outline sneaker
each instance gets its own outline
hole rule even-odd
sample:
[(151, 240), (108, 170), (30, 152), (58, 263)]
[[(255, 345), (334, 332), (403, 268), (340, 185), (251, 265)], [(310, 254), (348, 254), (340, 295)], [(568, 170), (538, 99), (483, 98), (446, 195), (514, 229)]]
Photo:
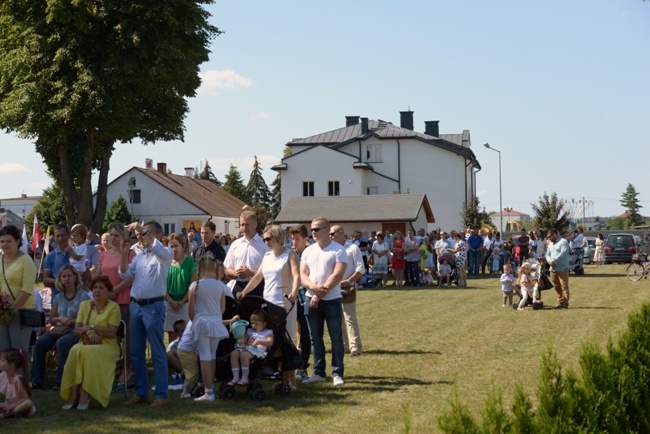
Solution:
[(180, 396), (181, 399), (191, 398), (192, 397), (191, 393), (187, 392), (183, 392)]
[(325, 377), (319, 375), (315, 373), (313, 375), (307, 379), (303, 381), (303, 384), (307, 384), (314, 383), (323, 382), (326, 380)]
[(184, 380), (179, 376), (173, 383), (169, 384), (168, 389), (171, 390), (180, 390), (183, 388), (184, 384)]
[(333, 385), (339, 387), (343, 386), (344, 385), (344, 381), (343, 378), (338, 375), (333, 375)]
[(300, 380), (304, 380), (308, 378), (309, 377), (307, 371), (304, 369), (299, 369), (296, 374), (296, 378)]
[(208, 394), (206, 393), (199, 397), (194, 399), (194, 401), (201, 402), (211, 402), (215, 401), (215, 395), (213, 394)]

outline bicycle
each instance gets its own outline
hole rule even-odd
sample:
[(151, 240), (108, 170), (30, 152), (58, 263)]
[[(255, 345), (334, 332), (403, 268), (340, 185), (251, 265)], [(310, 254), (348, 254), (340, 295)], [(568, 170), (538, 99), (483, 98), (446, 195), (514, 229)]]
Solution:
[[(627, 276), (630, 281), (639, 281), (642, 277), (647, 279), (648, 275), (650, 275), (650, 263), (647, 255), (639, 255), (635, 262), (633, 262), (628, 266), (627, 271)], [(643, 256), (643, 259), (640, 258)]]

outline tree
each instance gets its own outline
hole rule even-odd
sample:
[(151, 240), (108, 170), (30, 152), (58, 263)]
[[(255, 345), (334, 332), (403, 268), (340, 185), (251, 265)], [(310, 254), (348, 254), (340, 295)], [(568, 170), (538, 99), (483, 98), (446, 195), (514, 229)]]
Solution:
[(216, 176), (213, 172), (211, 167), (209, 164), (208, 160), (206, 160), (202, 170), (199, 174), (198, 174), (194, 176), (198, 179), (202, 179), (207, 180), (218, 186), (222, 186), (222, 183), (218, 180)]
[(480, 209), (478, 197), (474, 196), (470, 201), (469, 204), (465, 203), (463, 205), (463, 209), (461, 213), (461, 216), (463, 220), (464, 227), (467, 227), (475, 229), (479, 229), (485, 225), (492, 226), (489, 214), (485, 210), (481, 211)]
[(108, 230), (113, 223), (118, 222), (125, 224), (129, 224), (133, 221), (133, 217), (129, 211), (127, 202), (120, 194), (117, 199), (113, 202), (109, 206), (105, 215), (103, 226), (104, 230)]
[(279, 172), (271, 185), (272, 186), (271, 193), (271, 197), (270, 212), (273, 220), (277, 217), (281, 210), (281, 176)]
[(270, 210), (272, 199), (271, 193), (262, 175), (262, 167), (255, 155), (253, 169), (250, 175), (248, 184), (246, 186), (246, 194), (250, 201), (248, 203), (254, 207), (258, 221), (258, 230), (262, 230), (272, 218)]
[(625, 192), (622, 194), (620, 202), (625, 209), (627, 214), (627, 218), (626, 219), (630, 221), (631, 226), (643, 224), (645, 219), (639, 214), (639, 209), (643, 207), (639, 203), (638, 195), (639, 195), (635, 188), (632, 184), (628, 184)]
[(535, 214), (534, 220), (536, 221), (537, 229), (544, 233), (552, 228), (556, 229), (560, 234), (569, 228), (570, 223), (568, 210), (565, 209), (564, 201), (558, 198), (555, 192), (550, 196), (545, 192), (539, 199), (539, 204), (531, 203), (531, 206)]
[(247, 204), (250, 204), (250, 199), (247, 195), (246, 188), (243, 183), (243, 181), (240, 173), (237, 169), (237, 167), (231, 164), (228, 172), (225, 176), (225, 181), (222, 187), (226, 191), (234, 196), (238, 198)]
[[(68, 223), (82, 222), (94, 230), (103, 222), (107, 204), (106, 195), (110, 159), (116, 142), (130, 142), (137, 137), (146, 144), (161, 140), (183, 140), (184, 119), (188, 109), (186, 99), (193, 96), (200, 84), (199, 65), (208, 59), (210, 40), (221, 32), (207, 22), (209, 15), (202, 7), (213, 0), (176, 1), (164, 0), (153, 2), (142, 0), (129, 1), (103, 0), (84, 2), (65, 0), (32, 1), (14, 0), (0, 3), (0, 128), (17, 133), (19, 137), (35, 140), (36, 147), (54, 178), (62, 186)], [(93, 170), (99, 170), (96, 205), (93, 211), (91, 178)]]
[(66, 222), (66, 217), (63, 193), (62, 188), (56, 183), (51, 186), (44, 189), (42, 197), (32, 208), (25, 218), (25, 223), (27, 226), (27, 230), (30, 235), (33, 231), (33, 226), (34, 216), (38, 217), (39, 224), (44, 234), (48, 226), (52, 227), (58, 224), (62, 224)]

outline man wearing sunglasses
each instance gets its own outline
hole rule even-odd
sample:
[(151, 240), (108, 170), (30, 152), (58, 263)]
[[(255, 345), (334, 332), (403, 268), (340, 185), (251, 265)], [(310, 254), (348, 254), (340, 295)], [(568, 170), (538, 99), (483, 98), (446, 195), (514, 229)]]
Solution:
[(322, 217), (311, 221), (311, 232), (315, 243), (304, 250), (301, 260), (301, 283), (307, 290), (305, 308), (305, 315), (308, 320), (314, 354), (314, 374), (302, 383), (313, 383), (325, 381), (326, 374), (325, 347), (323, 339), (325, 322), (326, 321), (332, 345), (332, 357), (331, 361), (333, 382), (334, 386), (344, 386), (344, 351), (342, 333), (342, 316), (341, 289), (340, 284), (347, 267), (347, 255), (343, 246), (331, 240), (330, 235), (330, 225), (328, 220)]

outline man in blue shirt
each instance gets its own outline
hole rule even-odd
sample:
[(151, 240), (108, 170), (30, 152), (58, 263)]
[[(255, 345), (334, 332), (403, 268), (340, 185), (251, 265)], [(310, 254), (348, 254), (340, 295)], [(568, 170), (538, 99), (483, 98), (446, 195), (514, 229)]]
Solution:
[(570, 248), (567, 240), (559, 236), (555, 229), (549, 229), (547, 238), (551, 241), (546, 253), (546, 260), (550, 266), (551, 276), (551, 280), (557, 293), (557, 303), (556, 308), (561, 309), (568, 309), (569, 303), (569, 256)]
[(51, 299), (52, 299), (61, 292), (55, 287), (55, 282), (59, 269), (63, 266), (69, 264), (69, 254), (68, 252), (70, 248), (69, 243), (70, 233), (69, 229), (66, 225), (61, 224), (54, 226), (54, 239), (56, 244), (56, 248), (48, 253), (44, 260), (43, 283), (45, 287), (51, 288)]
[(167, 276), (173, 257), (172, 250), (164, 247), (160, 241), (163, 235), (163, 229), (158, 222), (149, 222), (142, 226), (138, 222), (130, 224), (127, 228), (130, 232), (134, 230), (140, 234), (144, 245), (143, 250), (128, 263), (130, 248), (128, 242), (123, 242), (119, 274), (122, 279), (130, 277), (134, 279), (131, 289), (131, 302), (129, 308), (130, 317), (131, 355), (135, 377), (136, 396), (126, 403), (129, 405), (150, 403), (149, 397), (148, 374), (146, 360), (146, 345), (149, 340), (154, 367), (155, 391), (155, 400), (151, 403), (151, 407), (160, 407), (168, 404), (168, 366), (164, 341), (164, 328), (165, 312), (164, 297), (167, 292)]
[(483, 244), (483, 239), (479, 236), (475, 230), (471, 230), (471, 234), (467, 240), (468, 247), (469, 253), (469, 271), (468, 269), (470, 275), (478, 275), (479, 271), (479, 267), (481, 258), (481, 251)]

